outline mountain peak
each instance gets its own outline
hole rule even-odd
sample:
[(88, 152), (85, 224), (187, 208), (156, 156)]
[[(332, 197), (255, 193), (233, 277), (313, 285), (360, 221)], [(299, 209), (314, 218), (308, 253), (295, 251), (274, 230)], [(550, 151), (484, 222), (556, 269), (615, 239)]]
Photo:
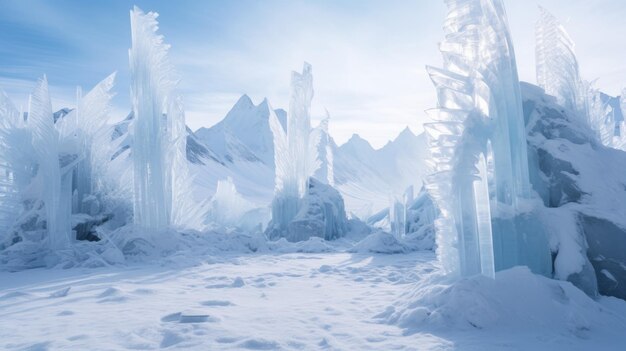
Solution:
[(374, 150), (370, 143), (359, 135), (355, 133), (351, 136), (351, 137), (346, 143), (341, 146), (341, 148), (352, 148), (359, 151), (372, 151)]
[(249, 109), (254, 107), (255, 106), (251, 99), (247, 94), (243, 94), (238, 100), (235, 104), (232, 109)]

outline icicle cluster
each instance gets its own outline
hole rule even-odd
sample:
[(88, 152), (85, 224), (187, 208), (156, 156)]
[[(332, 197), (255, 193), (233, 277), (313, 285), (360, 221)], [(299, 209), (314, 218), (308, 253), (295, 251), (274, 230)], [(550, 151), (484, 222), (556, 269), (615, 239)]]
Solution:
[[(429, 137), (434, 173), (428, 177), (426, 187), (442, 213), (435, 223), (437, 232), (438, 256), (445, 271), (453, 275), (481, 274), (494, 277), (494, 271), (519, 264), (534, 265), (524, 260), (521, 252), (523, 244), (512, 220), (501, 220), (504, 224), (495, 225), (497, 217), (504, 216), (504, 212), (517, 213), (520, 203), (530, 196), (530, 187), (525, 130), (516, 62), (502, 0), (447, 0), (448, 12), (444, 27), (446, 36), (440, 47), (444, 62), (444, 69), (426, 67), (438, 93), (438, 108), (428, 111), (435, 122), (423, 125)], [(546, 248), (535, 248), (535, 257), (549, 255)]]

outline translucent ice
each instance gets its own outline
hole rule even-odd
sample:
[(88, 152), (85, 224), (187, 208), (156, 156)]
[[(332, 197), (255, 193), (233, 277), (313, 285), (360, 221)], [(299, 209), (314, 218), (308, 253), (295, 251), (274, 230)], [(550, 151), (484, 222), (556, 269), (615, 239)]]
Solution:
[(554, 16), (540, 6), (540, 18), (536, 25), (536, 69), (538, 86), (543, 87), (547, 94), (555, 96), (560, 104), (569, 110), (577, 112), (580, 119), (584, 121), (586, 114), (586, 93), (579, 72), (579, 67), (574, 48), (574, 43), (564, 28)]
[[(538, 272), (549, 272), (549, 250), (542, 231), (534, 231), (531, 235), (540, 240), (528, 240), (524, 221), (520, 219), (522, 206), (531, 195), (525, 129), (515, 57), (502, 0), (460, 0), (446, 2), (449, 10), (444, 27), (446, 36), (440, 47), (444, 60), (444, 69), (428, 67), (428, 71), (437, 89), (439, 107), (428, 112), (436, 122), (423, 125), (427, 133), (435, 172), (428, 177), (426, 187), (440, 209), (440, 217), (434, 222), (437, 230), (438, 254), (445, 270), (452, 274), (465, 276), (482, 273), (492, 277), (494, 271), (522, 264)], [(517, 255), (522, 250), (528, 255)]]
[(157, 34), (158, 24), (156, 20), (158, 14), (151, 12), (146, 14), (136, 7), (131, 12), (132, 46), (129, 53), (132, 78), (131, 85), (134, 119), (132, 128), (133, 140), (134, 188), (134, 220), (137, 225), (151, 229), (160, 230), (172, 225), (190, 227), (200, 227), (204, 220), (203, 206), (196, 206), (190, 185), (191, 181), (186, 162), (186, 139), (187, 135), (184, 112), (181, 99), (172, 93), (177, 82), (173, 75), (173, 68), (170, 64), (167, 57), (169, 46), (163, 43), (163, 37)]
[(66, 208), (69, 193), (62, 200), (62, 183), (61, 164), (65, 159), (60, 159), (59, 148), (59, 135), (55, 127), (50, 98), (48, 91), (48, 83), (45, 76), (39, 83), (30, 97), (28, 118), (27, 122), (32, 135), (32, 144), (37, 158), (38, 168), (37, 176), (46, 184), (42, 188), (42, 199), (45, 206), (45, 214), (49, 248), (54, 250), (66, 248), (70, 245), (71, 227), (70, 218)]

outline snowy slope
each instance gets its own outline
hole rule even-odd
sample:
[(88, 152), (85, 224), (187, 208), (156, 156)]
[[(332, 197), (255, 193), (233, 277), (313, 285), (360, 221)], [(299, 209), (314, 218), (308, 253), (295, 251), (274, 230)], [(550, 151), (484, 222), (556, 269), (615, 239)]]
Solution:
[[(268, 166), (273, 167), (274, 160), (273, 151), (273, 140), (268, 121), (270, 105), (266, 98), (256, 106), (247, 95), (243, 95), (220, 122), (209, 128), (200, 128), (195, 133), (198, 139), (224, 160), (232, 162), (242, 161), (255, 162), (261, 162)], [(284, 128), (286, 113), (282, 110), (275, 110), (275, 111)]]

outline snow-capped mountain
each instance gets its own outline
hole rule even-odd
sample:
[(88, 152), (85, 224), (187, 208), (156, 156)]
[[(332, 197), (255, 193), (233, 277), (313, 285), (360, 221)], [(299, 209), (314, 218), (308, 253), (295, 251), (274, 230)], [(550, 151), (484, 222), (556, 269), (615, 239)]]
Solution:
[[(215, 155), (215, 159), (204, 161), (209, 167), (203, 167), (198, 163), (195, 168), (199, 174), (197, 181), (210, 189), (214, 189), (217, 180), (230, 175), (241, 194), (258, 202), (270, 203), (273, 193), (274, 151), (272, 135), (268, 122), (271, 105), (266, 98), (256, 106), (247, 95), (243, 95), (221, 121), (209, 128), (200, 128), (194, 133), (190, 133), (190, 138), (199, 150), (206, 147), (206, 152), (188, 152), (188, 158), (193, 162), (197, 153), (199, 161), (207, 159), (207, 155)], [(413, 185), (419, 188), (423, 177), (428, 173), (424, 162), (427, 157), (426, 141), (423, 134), (416, 136), (407, 127), (393, 140), (377, 151), (367, 141), (356, 134), (345, 144), (338, 146), (331, 140), (334, 157), (334, 174), (336, 186), (344, 198), (347, 210), (363, 218), (387, 206), (392, 195), (402, 193), (408, 186)], [(286, 128), (286, 112), (281, 109), (274, 109), (276, 114), (283, 127)], [(192, 144), (188, 138), (188, 147)]]
[[(268, 121), (271, 106), (266, 98), (256, 106), (247, 95), (243, 95), (220, 122), (209, 128), (200, 128), (195, 133), (198, 139), (210, 148), (223, 162), (237, 162), (241, 161), (254, 162), (260, 162), (273, 168), (274, 160), (274, 153), (273, 140)], [(284, 128), (286, 123), (286, 113), (283, 109), (274, 110)]]
[(411, 185), (418, 189), (421, 187), (423, 177), (428, 174), (428, 168), (425, 163), (428, 157), (428, 152), (425, 134), (414, 135), (409, 128), (405, 128), (394, 140), (387, 143), (383, 148), (376, 150), (364, 139), (355, 134), (347, 142), (336, 149), (335, 162), (335, 177), (336, 185), (344, 197), (348, 209), (361, 218), (365, 218), (383, 208), (389, 206), (391, 197), (400, 195)]

